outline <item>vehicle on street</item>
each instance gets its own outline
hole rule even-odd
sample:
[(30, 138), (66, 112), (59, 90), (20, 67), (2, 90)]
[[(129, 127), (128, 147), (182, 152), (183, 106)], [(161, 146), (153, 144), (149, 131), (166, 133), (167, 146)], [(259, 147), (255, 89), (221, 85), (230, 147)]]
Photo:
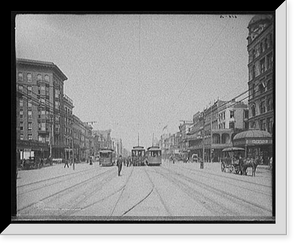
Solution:
[(192, 162), (198, 162), (199, 158), (198, 160), (198, 155), (197, 154), (193, 154), (192, 157)]
[(132, 165), (135, 166), (144, 166), (145, 164), (146, 155), (145, 148), (142, 146), (134, 146), (132, 150), (132, 155), (131, 153), (132, 161)]
[(228, 172), (238, 174), (242, 174), (241, 161), (240, 157), (244, 157), (245, 149), (237, 147), (230, 147), (222, 150), (221, 167), (221, 171), (224, 172)]
[(115, 162), (114, 154), (114, 150), (112, 149), (106, 148), (108, 149), (101, 149), (99, 153), (99, 165), (104, 166), (113, 166)]
[(162, 161), (161, 154), (161, 149), (157, 146), (152, 146), (147, 149), (145, 162), (148, 166), (159, 165), (157, 166), (161, 165)]

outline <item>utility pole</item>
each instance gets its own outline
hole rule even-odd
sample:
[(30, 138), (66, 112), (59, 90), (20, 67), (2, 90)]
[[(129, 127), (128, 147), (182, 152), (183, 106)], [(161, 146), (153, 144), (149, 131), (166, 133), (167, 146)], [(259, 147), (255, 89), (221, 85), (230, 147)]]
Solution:
[(52, 114), (49, 114), (50, 118), (50, 130), (51, 128), (49, 135), (50, 136), (49, 139), (49, 147), (50, 151), (49, 153), (50, 165), (52, 165), (52, 148), (54, 137), (53, 130), (54, 132), (53, 127), (53, 123), (52, 116), (53, 118)]
[(71, 122), (72, 140), (72, 158), (73, 170), (75, 170), (75, 166), (74, 155), (74, 124), (73, 126), (74, 122), (74, 116), (72, 113)]

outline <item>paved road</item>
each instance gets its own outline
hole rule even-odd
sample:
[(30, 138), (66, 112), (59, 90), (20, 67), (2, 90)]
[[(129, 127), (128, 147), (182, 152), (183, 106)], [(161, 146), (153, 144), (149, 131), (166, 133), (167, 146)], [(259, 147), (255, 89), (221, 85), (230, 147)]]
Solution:
[(204, 169), (199, 169), (199, 164), (194, 163), (174, 163), (164, 162), (161, 166), (141, 167), (123, 167), (121, 176), (117, 177), (117, 167), (101, 167), (95, 163), (93, 165), (77, 164), (75, 170), (58, 165), (37, 170), (25, 171), (20, 171), (17, 181), (17, 213), (19, 217), (32, 218), (60, 218), (64, 219), (73, 218), (97, 218), (111, 220), (115, 218), (132, 219), (145, 219), (152, 218), (172, 220), (178, 218), (190, 220), (235, 218), (248, 219), (268, 218), (272, 216), (272, 198), (271, 175), (269, 169), (259, 166), (255, 177), (221, 172), (219, 163), (206, 164)]

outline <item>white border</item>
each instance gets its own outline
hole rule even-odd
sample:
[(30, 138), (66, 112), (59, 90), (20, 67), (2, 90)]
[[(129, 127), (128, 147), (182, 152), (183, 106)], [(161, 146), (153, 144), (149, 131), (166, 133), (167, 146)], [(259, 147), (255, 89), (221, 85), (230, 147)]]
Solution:
[(256, 234), (260, 235), (271, 234), (287, 234), (287, 141), (287, 76), (287, 60), (286, 56), (287, 46), (287, 0), (276, 10), (276, 57), (275, 61), (276, 67), (276, 136), (276, 170), (276, 224), (11, 224), (4, 230), (2, 234), (91, 234), (111, 234), (115, 235), (122, 234), (155, 234), (159, 235), (164, 234), (233, 234)]

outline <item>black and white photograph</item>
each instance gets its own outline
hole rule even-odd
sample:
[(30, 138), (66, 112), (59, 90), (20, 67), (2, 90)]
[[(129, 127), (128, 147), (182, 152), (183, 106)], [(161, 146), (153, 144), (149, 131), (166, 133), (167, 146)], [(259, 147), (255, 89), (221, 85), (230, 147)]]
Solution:
[(285, 194), (275, 184), (285, 182), (285, 173), (278, 174), (277, 165), (284, 171), (286, 166), (277, 157), (279, 135), (275, 129), (281, 125), (277, 120), (277, 97), (276, 92), (286, 88), (285, 81), (279, 81), (276, 72), (277, 65), (276, 34), (279, 25), (275, 11), (221, 13), (83, 13), (20, 13), (15, 16), (15, 95), (15, 178), (15, 195), (12, 222), (16, 224), (40, 223), (51, 224), (93, 223), (102, 225), (100, 232), (114, 233), (112, 224), (119, 225), (123, 232), (127, 233), (122, 224), (135, 225), (135, 232), (141, 224), (185, 224), (189, 225), (232, 224), (238, 230), (240, 224), (250, 224), (265, 227), (285, 223), (282, 218), (284, 207), (277, 206), (277, 201)]

